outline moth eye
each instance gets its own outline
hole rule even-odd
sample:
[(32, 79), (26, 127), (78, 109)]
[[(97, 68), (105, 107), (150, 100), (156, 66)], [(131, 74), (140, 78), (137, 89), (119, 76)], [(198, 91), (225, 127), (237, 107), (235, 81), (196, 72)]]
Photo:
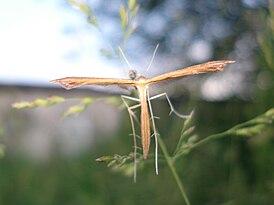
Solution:
[(135, 80), (137, 76), (137, 72), (134, 70), (130, 70), (129, 73), (129, 77), (131, 80)]

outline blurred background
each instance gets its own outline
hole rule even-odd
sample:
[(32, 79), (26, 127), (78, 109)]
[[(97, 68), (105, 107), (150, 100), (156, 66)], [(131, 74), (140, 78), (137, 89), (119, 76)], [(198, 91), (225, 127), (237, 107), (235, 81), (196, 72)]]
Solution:
[[(118, 154), (125, 155), (133, 151), (133, 142), (128, 113), (118, 105), (100, 100), (95, 102), (79, 115), (66, 118), (61, 117), (69, 107), (78, 103), (82, 97), (90, 97), (118, 96), (127, 91), (113, 87), (82, 89), (67, 91), (48, 82), (53, 79), (69, 76), (80, 76), (128, 78), (128, 67), (121, 59), (114, 55), (110, 56), (108, 52), (122, 46), (132, 67), (147, 78), (184, 67), (213, 60), (235, 60), (236, 62), (220, 73), (189, 77), (172, 83), (162, 83), (153, 89), (155, 93), (167, 92), (175, 108), (181, 113), (189, 113), (195, 108), (195, 120), (196, 132), (201, 138), (230, 128), (242, 122), (252, 119), (273, 107), (274, 97), (274, 6), (273, 0), (233, 0), (229, 1), (211, 0), (161, 0), (137, 1), (139, 9), (132, 25), (138, 24), (136, 31), (128, 38), (124, 36), (119, 13), (122, 5), (128, 1), (108, 1), (92, 0), (88, 1), (36, 0), (12, 1), (0, 0), (0, 156), (0, 204), (178, 204), (184, 204), (173, 178), (165, 164), (160, 162), (159, 177), (154, 174), (153, 160), (147, 162), (138, 172), (137, 184), (133, 184), (133, 177), (109, 169), (104, 163), (99, 164), (94, 161), (101, 156)], [(272, 204), (274, 193), (274, 135), (273, 127), (251, 138), (237, 137), (225, 138), (208, 143), (179, 160), (176, 167), (192, 204)], [(184, 121), (173, 115), (169, 116), (169, 108), (165, 100), (157, 100), (152, 102), (155, 114), (161, 118), (155, 122), (159, 132), (170, 150), (174, 150)], [(51, 96), (60, 96), (71, 99), (67, 102), (46, 108), (18, 110), (11, 107), (14, 102), (30, 101)], [(74, 6), (73, 2), (82, 2), (92, 9), (92, 17), (96, 18), (96, 22)], [(145, 72), (156, 45), (160, 45), (151, 68)]]

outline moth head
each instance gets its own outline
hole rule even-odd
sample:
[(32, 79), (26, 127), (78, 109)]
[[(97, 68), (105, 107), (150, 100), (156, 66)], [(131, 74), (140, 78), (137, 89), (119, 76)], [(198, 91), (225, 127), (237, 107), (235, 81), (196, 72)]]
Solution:
[(138, 74), (136, 70), (130, 70), (129, 73), (129, 77), (131, 80), (135, 80), (138, 76)]

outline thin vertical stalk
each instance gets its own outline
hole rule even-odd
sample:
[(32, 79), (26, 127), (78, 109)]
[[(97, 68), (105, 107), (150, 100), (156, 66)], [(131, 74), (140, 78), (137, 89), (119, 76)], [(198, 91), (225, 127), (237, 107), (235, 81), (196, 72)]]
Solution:
[(160, 136), (158, 136), (158, 142), (160, 147), (167, 162), (169, 168), (176, 182), (182, 196), (186, 204), (187, 205), (191, 205), (187, 195), (184, 187), (179, 177), (176, 169), (175, 168), (172, 158), (170, 156), (164, 143)]

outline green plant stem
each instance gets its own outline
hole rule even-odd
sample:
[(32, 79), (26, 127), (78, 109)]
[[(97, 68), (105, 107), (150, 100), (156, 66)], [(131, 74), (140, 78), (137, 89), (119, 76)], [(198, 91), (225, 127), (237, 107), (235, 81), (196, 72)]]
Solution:
[(183, 185), (179, 177), (174, 165), (174, 162), (170, 156), (164, 143), (160, 136), (158, 136), (158, 142), (160, 147), (167, 162), (168, 166), (170, 169), (175, 180), (177, 184), (181, 194), (184, 200), (187, 205), (191, 205), (186, 193)]
[(226, 131), (221, 133), (211, 135), (201, 140), (195, 144), (191, 146), (190, 151), (191, 151), (196, 148), (212, 140), (222, 138), (228, 135), (229, 135), (233, 134), (229, 131), (231, 130)]
[(236, 130), (242, 129), (246, 127), (254, 126), (260, 124), (264, 125), (268, 125), (272, 124), (272, 120), (271, 119), (273, 118), (270, 112), (269, 116), (265, 116), (268, 115), (266, 114), (272, 110), (271, 108), (270, 110), (266, 112), (266, 113), (248, 121), (241, 123), (223, 132), (216, 134), (211, 135), (201, 140), (195, 144), (191, 146), (192, 147), (188, 150), (190, 151), (212, 140), (220, 138), (231, 135), (234, 135)]

